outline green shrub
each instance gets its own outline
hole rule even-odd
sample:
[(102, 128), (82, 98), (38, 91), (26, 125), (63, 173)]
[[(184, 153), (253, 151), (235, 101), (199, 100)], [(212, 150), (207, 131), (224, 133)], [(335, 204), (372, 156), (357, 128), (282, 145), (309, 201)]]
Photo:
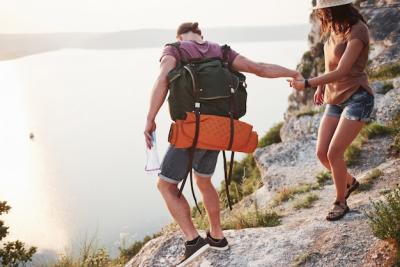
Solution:
[(244, 178), (244, 179), (241, 186), (243, 196), (246, 196), (251, 194), (261, 187), (263, 184), (261, 180), (261, 176), (259, 175), (255, 178)]
[(151, 240), (158, 237), (163, 233), (159, 232), (157, 233), (156, 233), (151, 236), (145, 236), (142, 241), (136, 241), (132, 244), (126, 248), (121, 246), (119, 248), (119, 260), (124, 264), (128, 261), (138, 253), (139, 253), (143, 246)]
[(235, 162), (234, 167), (233, 165), (232, 181), (237, 182), (235, 183), (241, 184), (246, 179), (259, 179), (261, 175), (258, 168), (256, 164), (256, 162), (252, 154), (249, 154), (239, 162)]
[(311, 53), (311, 51), (308, 51), (304, 53), (301, 60), (301, 64), (298, 65), (298, 70), (302, 75), (303, 77), (308, 78), (309, 78), (313, 69), (313, 63), (314, 65), (313, 57)]
[[(115, 266), (110, 258), (109, 254), (105, 248), (99, 248), (97, 244), (97, 240), (95, 236), (89, 239), (86, 237), (81, 246), (79, 253), (80, 253), (79, 257), (75, 257), (69, 253), (65, 253), (60, 255), (55, 263), (50, 266), (55, 267), (108, 267)], [(117, 262), (117, 260), (114, 261)]]
[(206, 210), (205, 210), (203, 202), (199, 202), (198, 205), (202, 213), (201, 215), (195, 206), (192, 209), (192, 216), (194, 223), (198, 229), (205, 230), (209, 229), (209, 224), (208, 219), (206, 215)]
[(320, 188), (319, 186), (320, 185), (304, 183), (306, 184), (299, 184), (295, 186), (289, 187), (284, 187), (277, 191), (275, 195), (272, 200), (272, 206), (274, 207), (279, 205), (295, 197), (295, 195), (306, 193)]
[(244, 213), (240, 213), (231, 215), (228, 219), (222, 222), (222, 227), (224, 230), (233, 229), (256, 228), (254, 227), (272, 227), (277, 226), (281, 224), (281, 216), (276, 213), (277, 212), (265, 210), (261, 211), (255, 205), (255, 210)]
[[(35, 254), (37, 249), (34, 247), (26, 248), (24, 243), (18, 240), (12, 242), (10, 241), (2, 243), (1, 241), (9, 234), (8, 229), (10, 228), (4, 225), (4, 221), (0, 220), (0, 266), (15, 267), (22, 265), (24, 265), (32, 260), (33, 255)], [(11, 208), (6, 201), (0, 201), (0, 215), (4, 214), (9, 212)]]
[(312, 253), (308, 252), (305, 253), (300, 255), (299, 255), (295, 257), (292, 264), (290, 265), (293, 267), (299, 267), (305, 264), (313, 255)]
[(269, 130), (263, 137), (259, 140), (258, 147), (265, 147), (275, 143), (279, 143), (282, 141), (280, 135), (280, 130), (283, 125), (283, 122), (279, 122), (281, 123), (276, 124), (271, 128)]
[(355, 164), (358, 160), (361, 153), (363, 143), (365, 142), (365, 138), (364, 138), (360, 135), (359, 135), (346, 150), (344, 155), (344, 159), (347, 165), (347, 166), (351, 166)]
[(323, 171), (319, 173), (318, 173), (316, 177), (316, 178), (318, 185), (322, 186), (326, 184), (327, 182), (332, 181), (332, 176), (330, 172)]
[(299, 209), (307, 209), (312, 207), (313, 203), (317, 201), (319, 198), (319, 196), (317, 194), (313, 193), (308, 193), (308, 194), (301, 198), (297, 199), (298, 200), (294, 203), (293, 207), (298, 210)]
[(383, 172), (379, 169), (374, 169), (369, 173), (367, 174), (365, 178), (361, 181), (360, 182), (360, 187), (356, 190), (360, 192), (363, 191), (367, 191), (371, 189), (376, 179), (383, 175)]
[(391, 63), (387, 64), (374, 69), (370, 69), (368, 72), (370, 80), (383, 80), (392, 79), (397, 77), (400, 76), (400, 62), (398, 61), (399, 62)]
[(299, 118), (305, 116), (313, 116), (321, 112), (320, 110), (316, 110), (316, 109), (311, 108), (308, 110), (302, 111), (296, 114), (296, 117)]
[(389, 91), (393, 89), (394, 89), (394, 87), (393, 82), (385, 82), (383, 85), (382, 89), (385, 94)]
[(349, 167), (357, 163), (359, 157), (361, 153), (362, 147), (366, 140), (381, 136), (387, 135), (392, 133), (395, 131), (391, 127), (387, 127), (376, 123), (371, 123), (364, 125), (363, 129), (362, 129), (359, 134), (345, 152), (344, 157), (345, 161)]
[(318, 73), (325, 73), (325, 61), (324, 57), (320, 57), (316, 62), (316, 66), (318, 70)]
[[(233, 205), (237, 203), (241, 200), (243, 199), (244, 195), (243, 196), (242, 186), (233, 180), (229, 186), (229, 195), (231, 200), (231, 204)], [(228, 208), (229, 206), (226, 192), (225, 181), (223, 181), (220, 188), (219, 192), (219, 196), (221, 208)]]
[[(400, 187), (399, 187), (390, 193), (385, 195), (385, 200), (379, 200), (375, 202), (372, 202), (372, 210), (365, 212), (369, 220), (369, 224), (375, 236), (383, 240), (395, 240), (398, 249), (400, 245)], [(396, 264), (400, 264), (400, 258), (398, 257), (398, 263)], [(398, 250), (398, 256), (400, 256), (399, 252)]]
[(400, 154), (400, 134), (397, 134), (394, 139), (393, 143), (390, 147), (390, 152), (391, 150), (392, 155), (397, 156)]
[(390, 147), (390, 151), (392, 155), (396, 156), (400, 155), (400, 113), (398, 113), (394, 118), (392, 121), (390, 126), (393, 130), (394, 138), (394, 140), (391, 146)]
[(393, 129), (389, 127), (384, 126), (374, 122), (375, 123), (371, 123), (364, 126), (360, 134), (364, 137), (370, 139), (380, 136), (388, 135), (393, 133)]
[[(234, 163), (232, 175), (232, 179), (231, 183), (229, 187), (230, 196), (233, 204), (237, 203), (245, 197), (251, 194), (263, 185), (262, 184), (261, 175), (254, 158), (252, 154), (248, 154), (247, 156), (240, 161)], [(221, 184), (219, 191), (219, 195), (222, 209), (228, 207), (228, 202), (226, 192), (225, 182), (223, 181)]]

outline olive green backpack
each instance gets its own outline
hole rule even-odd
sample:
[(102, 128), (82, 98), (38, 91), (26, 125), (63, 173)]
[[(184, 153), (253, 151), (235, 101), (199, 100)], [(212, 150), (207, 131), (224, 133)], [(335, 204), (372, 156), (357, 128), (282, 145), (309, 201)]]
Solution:
[[(231, 121), (231, 132), (229, 145), (226, 150), (230, 150), (233, 142), (234, 134), (234, 125), (233, 120), (238, 119), (245, 115), (246, 111), (247, 94), (246, 87), (246, 78), (243, 74), (233, 70), (228, 62), (227, 57), (230, 47), (227, 45), (221, 46), (223, 58), (215, 58), (183, 61), (182, 54), (179, 43), (166, 44), (177, 49), (180, 59), (177, 63), (177, 67), (168, 73), (168, 83), (169, 95), (168, 97), (169, 109), (172, 120), (182, 120), (186, 119), (186, 112), (194, 112), (196, 116), (196, 123), (195, 134), (192, 145), (189, 151), (189, 160), (187, 168), (187, 173), (182, 183), (178, 196), (181, 196), (189, 172), (192, 192), (197, 207), (200, 212), (194, 192), (193, 188), (192, 167), (193, 159), (199, 133), (201, 129), (200, 120), (200, 114), (213, 115), (229, 117)], [(227, 170), (226, 157), (225, 151), (223, 151), (224, 164), (225, 184), (229, 208), (232, 209), (231, 202), (229, 195), (229, 186), (232, 174), (234, 159), (234, 152), (232, 152), (230, 160), (229, 174)]]
[[(226, 45), (221, 47), (223, 54), (223, 59), (215, 58), (199, 60), (192, 60), (188, 62), (183, 61), (177, 62), (177, 67), (168, 74), (169, 88), (169, 95), (168, 99), (169, 105), (169, 109), (172, 120), (184, 120), (186, 117), (186, 112), (191, 112), (195, 110), (196, 92), (200, 105), (200, 110), (201, 114), (214, 115), (229, 117), (232, 111), (235, 120), (245, 115), (246, 111), (247, 92), (246, 91), (246, 78), (243, 74), (233, 70), (227, 61), (227, 57), (230, 47)], [(178, 43), (168, 44), (167, 45), (176, 47), (179, 53), (181, 59), (183, 59)]]

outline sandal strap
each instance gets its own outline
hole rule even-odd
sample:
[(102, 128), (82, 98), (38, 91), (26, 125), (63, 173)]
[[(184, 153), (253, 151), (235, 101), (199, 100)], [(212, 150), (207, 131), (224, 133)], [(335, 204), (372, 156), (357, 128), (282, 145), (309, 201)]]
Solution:
[(358, 182), (356, 178), (355, 178), (353, 175), (351, 184), (349, 184), (347, 185), (347, 189), (348, 189), (353, 186)]
[(344, 212), (348, 207), (346, 202), (344, 203), (340, 203), (339, 201), (336, 201), (333, 203), (333, 207), (329, 213), (338, 214), (339, 212), (339, 214)]

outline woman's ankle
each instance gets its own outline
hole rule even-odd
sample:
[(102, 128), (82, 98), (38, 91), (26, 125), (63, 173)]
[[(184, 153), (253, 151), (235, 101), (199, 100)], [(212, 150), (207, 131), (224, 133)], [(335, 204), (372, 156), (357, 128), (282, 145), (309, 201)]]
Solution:
[(338, 199), (340, 198), (336, 198), (335, 203), (338, 203), (344, 205), (342, 204), (347, 205), (347, 202), (345, 198), (341, 199), (342, 198)]

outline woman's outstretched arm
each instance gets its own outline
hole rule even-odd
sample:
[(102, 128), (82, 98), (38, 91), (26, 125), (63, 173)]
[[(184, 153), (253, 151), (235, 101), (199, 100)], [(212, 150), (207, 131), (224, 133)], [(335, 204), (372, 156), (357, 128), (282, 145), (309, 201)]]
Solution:
[[(326, 73), (318, 77), (313, 78), (308, 80), (310, 86), (313, 87), (323, 86), (323, 85), (334, 82), (340, 79), (348, 74), (358, 58), (361, 52), (364, 47), (364, 43), (361, 40), (355, 39), (349, 42), (345, 51), (339, 62), (338, 66), (335, 70)], [(302, 91), (305, 87), (304, 79), (300, 80), (294, 79), (289, 81), (294, 88)]]

